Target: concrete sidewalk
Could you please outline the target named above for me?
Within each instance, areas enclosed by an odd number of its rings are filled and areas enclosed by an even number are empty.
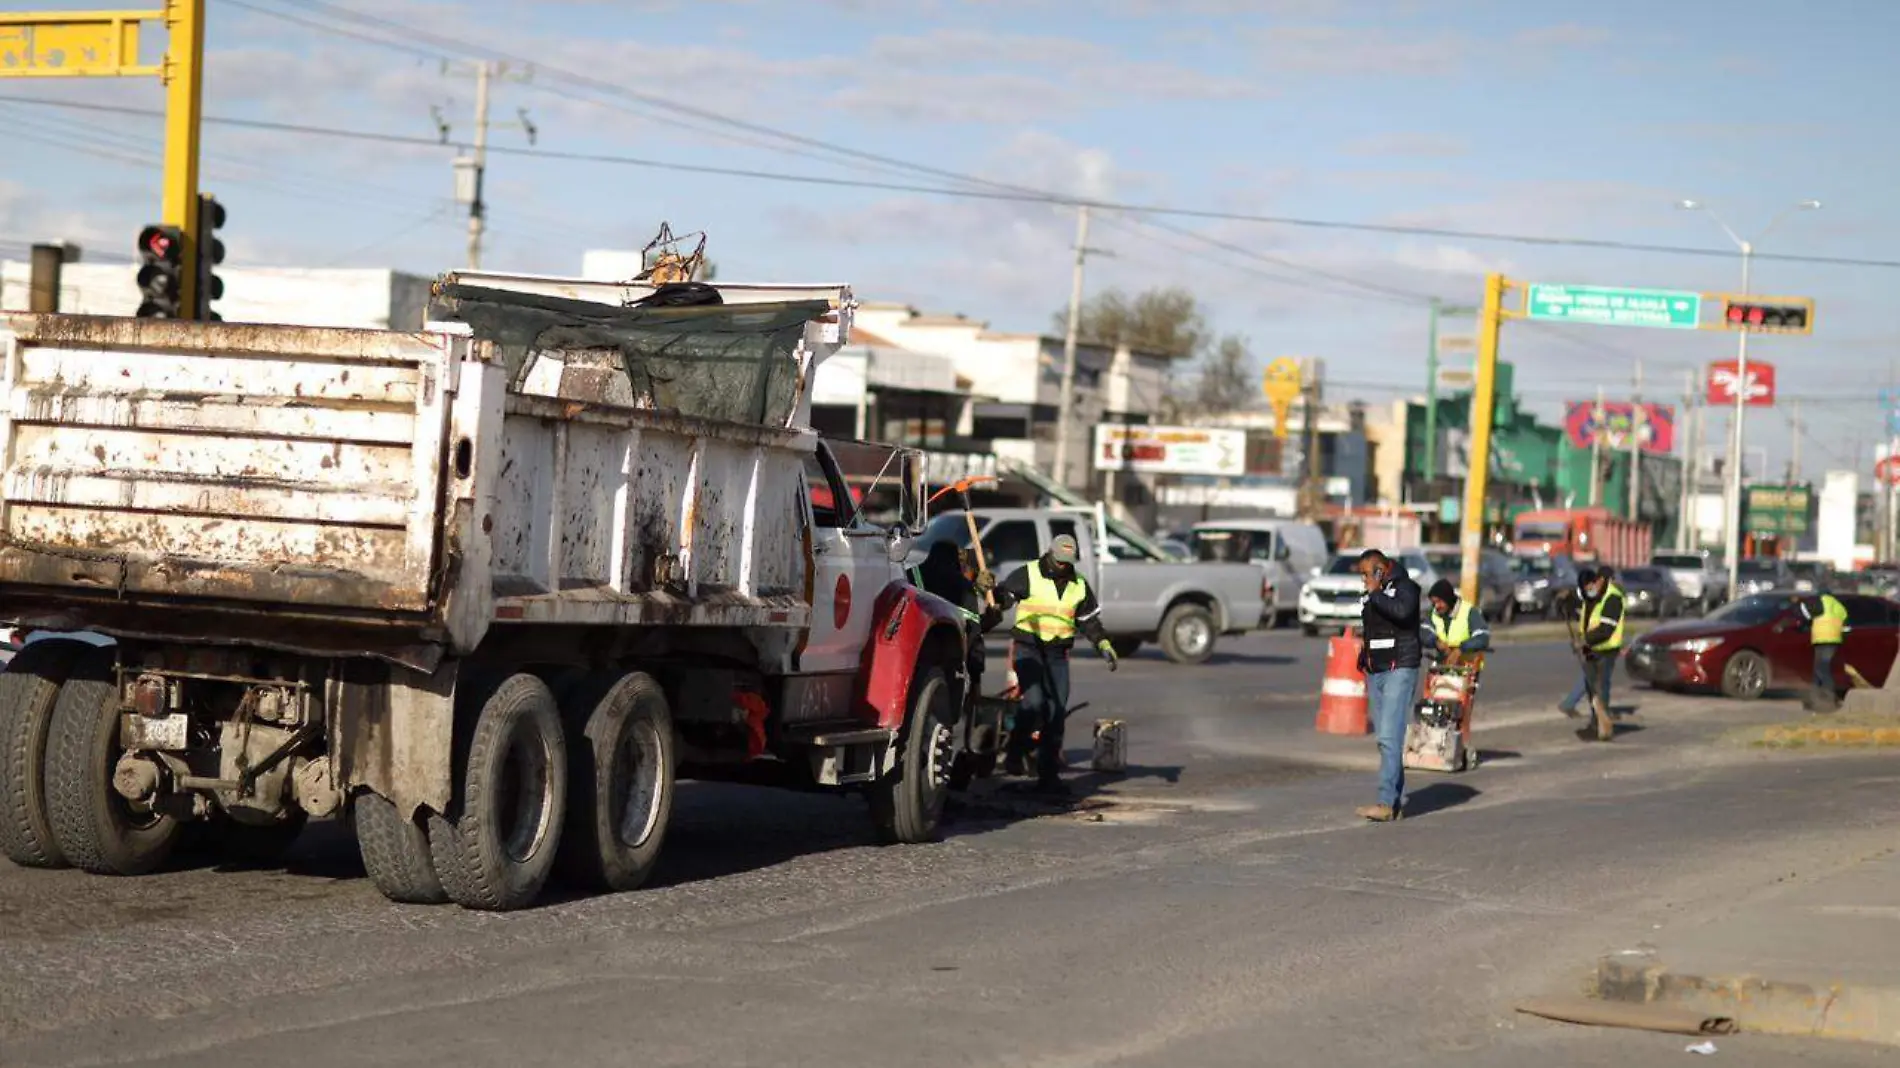
[[[1732,903],[1712,902],[1710,907],[1598,961],[1591,985],[1594,996],[1612,1000],[1660,1004],[1733,1018],[1742,1031],[1849,1039],[1900,1046],[1900,853],[1890,850],[1854,858],[1825,871],[1792,874],[1769,891]]]

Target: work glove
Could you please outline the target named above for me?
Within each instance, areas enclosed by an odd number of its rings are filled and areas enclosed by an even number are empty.
[[[1103,640],[1097,644],[1097,648],[1108,664],[1109,670],[1114,673],[1118,668],[1118,658],[1109,641]]]
[[[975,577],[974,586],[977,591],[985,593],[994,589],[996,585],[996,579],[993,572],[986,570],[980,570]]]

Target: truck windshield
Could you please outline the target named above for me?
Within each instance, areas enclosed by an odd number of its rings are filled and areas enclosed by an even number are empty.
[[[1652,557],[1651,563],[1655,566],[1669,569],[1686,570],[1700,570],[1704,565],[1704,558],[1696,555],[1659,555]]]
[[[1192,533],[1194,557],[1204,562],[1229,562],[1262,561],[1271,559],[1272,539],[1270,534],[1265,532],[1237,530],[1199,529]]]
[[[1521,523],[1517,527],[1516,540],[1551,540],[1562,541],[1568,536],[1567,526],[1560,522],[1548,522],[1534,521]]]

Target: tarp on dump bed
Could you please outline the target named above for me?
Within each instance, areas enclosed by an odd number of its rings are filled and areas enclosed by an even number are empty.
[[[616,307],[593,302],[450,283],[440,284],[429,317],[434,321],[467,323],[476,338],[496,345],[504,355],[514,389],[520,389],[536,353],[599,348],[616,352],[636,406],[694,417],[781,427],[791,424],[802,389],[797,351],[807,325],[834,311],[827,301],[706,305],[683,307]]]

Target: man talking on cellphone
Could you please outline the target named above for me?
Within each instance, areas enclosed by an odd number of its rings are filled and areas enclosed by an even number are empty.
[[[1418,688],[1421,663],[1421,589],[1408,573],[1378,550],[1370,548],[1359,556],[1355,569],[1364,580],[1365,595],[1362,601],[1362,625],[1364,637],[1359,666],[1366,676],[1368,707],[1381,753],[1377,804],[1358,808],[1357,815],[1374,822],[1393,822],[1402,816],[1404,776],[1403,754],[1406,729]]]

